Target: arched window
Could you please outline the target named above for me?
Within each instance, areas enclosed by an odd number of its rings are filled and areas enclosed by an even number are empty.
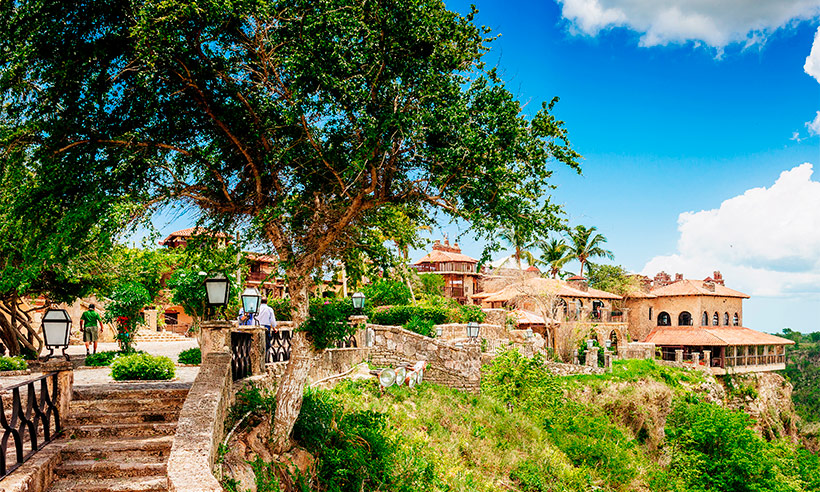
[[[723,318],[723,322],[724,326],[729,326],[729,313],[727,312],[725,312]]]
[[[691,326],[693,323],[692,317],[690,313],[686,311],[679,313],[678,324],[680,326]]]
[[[733,325],[735,326],[739,326],[739,318],[738,313],[734,313],[733,320]]]
[[[708,312],[704,311],[702,317],[701,326],[708,326],[709,324],[709,317]]]
[[[614,330],[610,333],[609,337],[610,343],[610,348],[613,352],[617,353],[618,342],[618,338],[617,334]]]
[[[713,326],[719,326],[719,316],[718,312],[715,312],[713,316],[712,322]]]
[[[671,326],[671,318],[669,314],[665,312],[660,312],[662,313],[659,313],[657,318],[658,322],[658,326]]]

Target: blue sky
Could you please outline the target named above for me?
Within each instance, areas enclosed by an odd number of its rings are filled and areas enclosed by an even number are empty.
[[[820,166],[820,98],[820,47],[811,51],[820,20],[820,0],[742,0],[709,4],[692,0],[549,0],[509,2],[444,0],[451,9],[467,14],[471,2],[479,8],[478,20],[499,35],[486,59],[497,67],[510,88],[533,109],[554,96],[561,97],[555,114],[566,122],[573,147],[583,155],[583,177],[557,167],[553,200],[564,205],[571,224],[594,225],[607,237],[616,262],[632,271],[653,274],[662,268],[670,273],[681,272],[688,278],[703,278],[714,270],[722,270],[729,286],[753,295],[745,304],[745,325],[770,333],[788,327],[802,331],[820,330],[820,177],[806,164]],[[163,234],[186,226],[190,220],[158,221],[156,225]],[[461,242],[466,253],[478,257],[482,247],[466,238]],[[431,236],[458,235],[457,227],[444,225]],[[806,64],[811,52],[816,64]]]

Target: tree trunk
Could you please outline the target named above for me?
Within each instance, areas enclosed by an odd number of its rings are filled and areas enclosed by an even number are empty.
[[[311,342],[302,331],[294,334],[292,341],[291,358],[286,369],[285,373],[279,381],[276,398],[277,405],[274,418],[272,433],[274,453],[280,454],[288,450],[291,445],[290,436],[301,408],[305,383],[315,355],[315,351]],[[299,326],[307,319],[309,308],[308,286],[304,278],[294,281],[290,281],[288,286],[291,297],[292,317],[295,327]]]

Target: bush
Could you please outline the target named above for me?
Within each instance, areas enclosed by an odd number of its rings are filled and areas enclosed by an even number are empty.
[[[183,351],[179,354],[178,359],[179,364],[201,365],[201,350],[199,347],[195,347]]]
[[[173,361],[167,357],[159,356],[154,356],[142,353],[134,353],[136,354],[124,355],[115,358],[111,363],[111,375],[116,381],[129,380],[167,380],[172,379],[175,375],[175,369]]]
[[[321,350],[331,347],[335,342],[355,332],[356,328],[348,323],[348,317],[353,314],[352,300],[348,299],[311,299],[309,317],[298,329],[307,333],[316,349]]]
[[[0,371],[10,371],[23,370],[27,369],[27,362],[20,356],[12,357],[4,356],[0,356]]]
[[[317,478],[323,490],[345,492],[396,490],[396,481],[402,478],[392,476],[398,447],[396,440],[390,436],[386,414],[370,411],[343,412],[342,405],[326,392],[307,390],[299,417],[294,427],[294,438],[317,458]]]
[[[371,316],[371,323],[385,325],[395,325],[399,326],[407,324],[414,317],[424,320],[431,321],[434,325],[446,323],[449,319],[447,310],[440,308],[430,308],[415,306],[395,306],[387,309],[374,311]]]
[[[234,403],[229,410],[226,422],[226,427],[231,428],[243,417],[248,414],[253,414],[259,417],[265,417],[269,419],[274,414],[276,406],[275,393],[257,386],[252,383],[244,386],[237,392]]]
[[[277,321],[292,321],[291,310],[291,306],[290,299],[269,299],[268,306],[272,308],[274,312]]]
[[[458,308],[456,323],[465,323],[474,322],[483,323],[486,317],[486,313],[482,311],[480,306],[472,305],[463,305]]]
[[[104,351],[86,356],[85,363],[86,366],[106,366],[110,365],[114,358],[124,355],[129,355],[137,353],[145,353],[142,351],[133,351],[127,353],[120,351]]]
[[[363,293],[373,306],[396,305],[405,305],[409,303],[411,296],[410,290],[406,283],[396,280],[384,279],[380,279],[375,282],[367,286],[363,289]]]
[[[429,337],[433,337],[433,329],[434,323],[430,320],[425,320],[415,316],[409,320],[403,327],[408,330]]]

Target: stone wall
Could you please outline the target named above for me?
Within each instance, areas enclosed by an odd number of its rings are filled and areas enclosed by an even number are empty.
[[[655,359],[655,344],[642,342],[632,342],[618,348],[618,356],[625,359]]]
[[[479,337],[489,341],[494,340],[509,340],[511,337],[510,332],[502,325],[484,323],[480,324]],[[462,340],[467,338],[467,324],[458,323],[435,325],[434,330],[442,327],[442,334],[441,338],[445,340]]]
[[[507,310],[503,309],[486,308],[481,310],[486,314],[484,322],[487,324],[498,325],[502,327],[506,327],[506,321],[509,313]]]
[[[315,357],[308,376],[310,381],[317,381],[335,375],[343,373],[360,363],[369,359],[370,349],[365,347],[359,347],[357,348],[329,349],[322,352]],[[266,370],[267,376],[272,387],[284,373],[287,366],[288,362],[278,362],[266,364]]]
[[[476,392],[480,391],[481,371],[481,353],[478,343],[461,348],[455,347],[440,339],[434,339],[417,334],[397,326],[367,325],[375,331],[375,344],[371,352],[371,362],[377,366],[394,366],[414,363],[421,360],[427,361],[428,365],[424,375],[426,381],[469,392]]]
[[[595,366],[595,367],[584,365],[578,365],[547,361],[546,365],[553,374],[560,376],[564,376],[586,374],[603,374],[606,369]]]
[[[231,354],[224,352],[211,352],[204,356],[200,369],[181,410],[173,443],[167,466],[169,481],[169,490],[173,492],[222,492],[222,488],[212,472],[218,448],[224,436],[224,425],[231,398]]]

